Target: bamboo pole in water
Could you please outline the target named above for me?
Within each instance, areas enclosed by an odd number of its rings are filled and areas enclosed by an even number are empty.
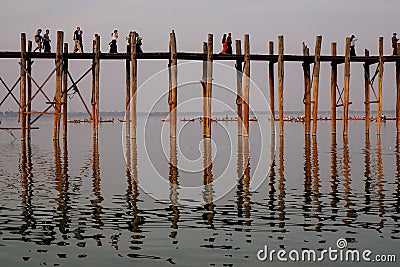
[[[130,78],[131,80],[130,71],[130,58],[129,58],[125,60],[126,73],[125,71],[126,85],[126,89],[125,96],[126,94],[125,109],[125,136],[130,139],[130,111],[131,91],[131,83]],[[128,36],[130,45],[127,45],[127,54],[130,55],[131,51],[131,46],[136,44],[131,43],[131,37],[133,33],[131,32],[130,31],[129,38]]]
[[[68,53],[68,43],[64,43],[63,72],[63,87],[62,98],[63,128],[63,139],[67,139],[67,133],[68,113],[68,109],[67,104],[68,96],[67,92],[68,88],[68,57],[66,56]]]
[[[366,62],[365,61],[364,67],[364,71],[365,97],[365,103],[364,101],[365,107],[365,133],[368,134],[369,134],[370,126],[370,78],[369,80],[370,74],[370,64]],[[368,57],[369,55],[369,50],[365,49],[365,56]]]
[[[30,135],[31,115],[31,111],[32,104],[31,106],[32,88],[32,81],[31,77],[32,73],[32,60],[30,56],[27,56],[27,73],[29,74],[27,78],[27,99],[28,103],[27,108],[27,121],[28,139]],[[32,52],[32,41],[29,40],[28,43],[28,52]]]
[[[383,70],[384,66],[383,55],[383,37],[379,37],[379,65],[378,84],[378,98],[377,117],[377,133],[379,136],[380,132],[381,117],[382,111],[382,95],[383,75]]]
[[[315,137],[317,130],[318,103],[319,87],[319,83],[320,63],[320,57],[322,40],[322,36],[317,36],[316,39],[316,43],[314,57],[313,81],[313,126],[312,133]]]
[[[207,73],[206,82],[205,103],[206,103],[205,110],[205,117],[203,123],[205,123],[205,126],[203,136],[206,138],[211,138],[211,109],[212,87],[212,72],[213,50],[213,36],[212,34],[208,34],[207,53]]]
[[[311,89],[310,68],[310,63],[306,60],[307,61],[303,61],[302,66],[303,66],[304,84],[304,89],[305,93],[304,94],[305,114],[305,134],[309,135],[311,131],[310,129],[311,117]],[[303,41],[303,56],[309,56],[309,50]]]
[[[131,82],[131,117],[132,138],[136,140],[136,110],[137,78],[137,60],[136,41],[137,35],[135,31],[131,36],[131,70],[132,74],[131,77],[132,81]]]
[[[344,93],[343,114],[343,135],[347,136],[348,132],[348,114],[349,98],[349,94],[350,74],[350,37],[346,37],[345,61],[344,70]]]
[[[55,103],[55,109],[53,131],[53,140],[58,140],[59,138],[60,132],[61,110],[61,96],[62,92],[63,78],[62,74],[63,70],[62,64],[63,58],[63,37],[64,33],[62,31],[58,31],[57,33],[56,56],[56,66],[59,66],[56,70],[56,84],[54,101]]]
[[[93,61],[94,67],[94,76],[93,83],[94,81],[93,88],[92,105],[93,113],[92,111],[93,121],[92,119],[93,127],[93,133],[95,138],[99,137],[98,136],[98,132],[99,110],[99,88],[100,60],[100,36],[96,36],[96,44],[94,52],[94,63]]]
[[[331,132],[332,134],[336,134],[336,95],[337,75],[337,64],[333,62],[331,62],[331,83],[330,87],[331,93]],[[336,57],[337,53],[337,44],[332,42],[331,47],[331,53],[333,57]]]
[[[284,98],[283,94],[284,88],[284,58],[283,60],[284,52],[284,38],[281,34],[281,36],[278,36],[278,94],[279,108],[280,136],[283,136],[284,126],[283,116],[284,112],[283,113],[284,103]]]
[[[176,40],[175,33],[171,31],[170,36],[170,74],[171,72],[170,79],[171,79],[170,84],[171,85],[170,92],[170,97],[171,95],[169,106],[170,104],[170,137],[176,138],[177,113],[176,115],[177,109],[177,57],[177,53]]]
[[[26,84],[26,70],[25,72],[26,64],[26,35],[25,33],[21,33],[21,57],[20,62],[21,66],[20,71],[20,93],[21,115],[21,141],[25,141],[26,137]]]
[[[396,63],[396,82],[397,92],[396,111],[396,123],[397,133],[400,133],[400,60],[397,60]],[[400,48],[400,44],[397,44],[397,50],[399,54]]]
[[[243,123],[242,125],[243,115],[242,110],[243,98],[242,77],[243,77],[242,66],[243,61],[241,60],[236,60],[236,68],[237,88],[237,95],[236,99],[237,109],[238,132],[238,136],[242,136],[243,132]],[[237,56],[242,54],[241,44],[241,40],[236,40],[236,52]]]
[[[275,101],[274,94],[275,90],[274,81],[274,63],[276,62],[270,61],[269,62],[269,90],[270,102],[271,120],[272,122],[275,121]],[[274,54],[274,43],[275,42],[271,41],[269,43],[269,54],[272,55]],[[276,127],[273,127],[273,132],[275,128]]]
[[[244,105],[243,114],[244,136],[248,136],[249,134],[249,102],[250,80],[250,51],[249,34],[245,34],[244,37],[244,80],[243,97]]]

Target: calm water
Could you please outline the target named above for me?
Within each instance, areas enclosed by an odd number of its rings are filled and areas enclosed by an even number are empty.
[[[101,124],[98,142],[92,139],[91,124],[70,124],[68,142],[52,143],[52,120],[38,123],[40,130],[33,131],[31,142],[21,143],[5,131],[0,131],[0,266],[173,266],[270,266],[271,262],[257,260],[257,252],[267,244],[269,249],[299,250],[308,249],[320,251],[329,247],[337,249],[336,242],[339,238],[345,238],[349,249],[370,250],[375,254],[394,254],[400,262],[400,148],[396,138],[395,122],[389,121],[384,124],[380,138],[374,132],[374,123],[370,136],[364,136],[364,121],[351,121],[349,139],[343,139],[341,134],[331,137],[330,122],[319,122],[317,138],[305,137],[302,123],[286,123],[284,139],[276,138],[275,143],[261,142],[266,139],[256,122],[252,122],[249,141],[237,137],[235,122],[213,123],[213,142],[201,142],[201,125],[198,121],[185,123],[176,144],[159,136],[163,125],[158,117],[139,119],[138,129],[147,129],[144,139],[140,133],[137,142],[125,142],[122,123]],[[232,190],[230,182],[224,194],[208,182],[227,178],[234,182]],[[263,183],[253,192],[251,182],[261,176]],[[348,266],[346,262],[330,262],[326,260],[325,265]],[[274,258],[273,265],[285,265]],[[349,265],[365,265],[363,261]],[[383,266],[397,266],[394,262]]]

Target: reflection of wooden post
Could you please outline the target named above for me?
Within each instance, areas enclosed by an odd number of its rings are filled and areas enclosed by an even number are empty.
[[[249,35],[245,33],[244,40],[244,85],[243,98],[244,104],[243,117],[244,115],[243,121],[244,127],[245,133],[244,131],[244,136],[248,136],[249,134],[249,101],[250,79],[250,52]]]
[[[243,118],[242,107],[243,102],[242,77],[243,77],[242,66],[243,61],[241,60],[237,60],[236,63],[236,68],[237,88],[237,98],[236,96],[237,112],[238,131],[238,135],[241,136],[243,131],[243,121],[242,123]],[[242,51],[241,50],[241,40],[236,40],[236,53],[237,55],[241,55]]]
[[[136,137],[136,109],[137,79],[137,61],[136,40],[136,32],[134,32],[131,36],[131,73],[132,71],[131,80],[132,78],[131,87],[132,92],[131,95],[131,110],[132,128],[132,138],[135,139]]]
[[[53,140],[58,140],[59,138],[60,129],[61,113],[61,100],[63,80],[62,74],[63,70],[62,64],[63,58],[63,32],[59,31],[57,33],[57,39],[56,60],[56,64],[57,68],[56,73],[56,85],[54,101],[55,103],[54,126],[53,131]]]
[[[331,63],[331,83],[330,87],[331,93],[331,132],[332,134],[336,134],[336,95],[337,75],[337,63],[333,61]],[[332,57],[336,57],[337,53],[337,47],[336,43],[332,43],[331,46]]]
[[[130,138],[130,111],[131,91],[131,83],[130,78],[131,80],[130,71],[130,58],[126,60],[126,71],[125,75],[126,81],[126,92],[125,113],[125,131],[126,137]],[[130,55],[131,51],[131,46],[136,44],[135,43],[131,43],[131,39],[129,41],[130,45],[127,45],[127,54]],[[129,37],[130,38],[132,38],[132,32],[130,32]]]
[[[274,63],[276,62],[270,61],[269,62],[269,89],[270,101],[271,121],[275,121],[275,106],[274,101],[275,103],[274,96],[275,89],[274,82]],[[274,54],[274,43],[275,42],[271,41],[269,43],[269,54],[272,55]],[[275,127],[273,127],[273,131],[275,131]]]
[[[305,92],[304,96],[305,112],[305,134],[310,134],[311,112],[311,89],[310,68],[310,64],[308,60],[305,60],[303,63],[304,86],[304,90]],[[309,50],[303,42],[303,56],[309,56]]]
[[[28,56],[27,59],[27,73],[29,74],[27,78],[27,103],[28,101],[27,110],[27,124],[28,134],[28,138],[30,138],[31,112],[32,111],[31,109],[32,85],[32,81],[31,77],[32,73],[32,60],[30,56]],[[32,52],[32,41],[29,40],[28,43],[28,52]]]
[[[320,54],[321,50],[322,36],[317,36],[314,57],[313,81],[313,126],[312,133],[315,137],[317,130],[318,103],[319,85],[320,62]]]
[[[211,138],[211,109],[212,87],[212,71],[213,49],[213,36],[212,34],[208,34],[207,55],[207,73],[206,82],[205,103],[206,103],[205,110],[205,117],[203,121],[204,125],[205,123],[203,136],[206,138]]]
[[[379,65],[378,84],[378,98],[377,117],[377,133],[379,136],[380,132],[380,127],[382,111],[382,96],[383,76],[383,67],[384,69],[383,63],[384,65],[383,56],[383,37],[379,37]]]
[[[365,62],[364,65],[364,82],[365,86],[364,90],[365,96],[365,133],[368,134],[369,134],[370,124],[370,78],[369,80],[370,74],[370,64],[367,62]],[[369,52],[366,48],[365,51],[365,57],[369,57]]]
[[[283,36],[278,36],[278,47],[279,45],[278,52],[278,91],[279,111],[280,132],[281,137],[282,135],[283,137],[284,125],[283,117],[284,115],[284,109],[283,111],[284,105],[283,107],[284,101],[283,91],[284,89],[284,58],[283,60],[284,52],[284,40]]]
[[[344,76],[344,93],[343,114],[343,135],[347,135],[348,133],[348,116],[349,96],[350,75],[350,37],[346,37],[346,46],[345,55]]]
[[[170,92],[170,97],[169,101],[170,109],[170,136],[172,137],[176,137],[176,132],[177,116],[176,111],[177,113],[176,107],[177,109],[177,53],[176,40],[175,33],[173,32],[171,33],[170,34],[170,66],[170,80],[171,78],[170,85],[171,85]]]
[[[67,135],[68,111],[67,103],[68,97],[67,91],[68,89],[68,62],[68,57],[66,56],[68,53],[68,43],[64,43],[63,72],[63,87],[62,98],[63,128],[63,139],[67,139]]]
[[[21,66],[20,71],[20,90],[21,118],[21,140],[25,140],[26,136],[26,70],[25,72],[26,64],[26,35],[25,33],[21,33],[21,57],[20,62]]]
[[[400,133],[400,60],[397,60],[396,63],[396,82],[397,92],[396,111],[396,123],[397,133]],[[400,51],[400,44],[397,44],[397,51]]]
[[[99,80],[100,66],[100,36],[96,36],[96,44],[94,54],[95,52],[94,59],[94,78],[92,102],[92,106],[93,110],[92,113],[93,119],[92,124],[93,122],[93,127],[94,137],[98,138],[98,132],[99,110]]]

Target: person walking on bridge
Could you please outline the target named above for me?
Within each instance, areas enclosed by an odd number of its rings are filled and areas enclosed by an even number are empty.
[[[399,39],[397,37],[397,33],[393,33],[392,40],[393,55],[398,55],[397,47],[397,43]]]

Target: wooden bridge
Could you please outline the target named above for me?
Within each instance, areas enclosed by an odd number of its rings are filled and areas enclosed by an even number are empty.
[[[126,100],[125,104],[126,118],[126,130],[126,134],[136,139],[136,110],[137,70],[138,60],[161,59],[168,60],[169,72],[169,92],[168,103],[170,107],[170,134],[172,138],[176,137],[177,107],[177,60],[191,60],[203,62],[203,77],[201,83],[203,87],[203,136],[207,138],[211,137],[211,112],[213,61],[235,61],[237,72],[237,116],[243,123],[243,129],[239,126],[239,135],[248,136],[249,132],[249,111],[250,69],[251,61],[264,61],[269,63],[269,88],[271,115],[271,119],[275,121],[275,83],[274,64],[278,64],[277,83],[277,97],[280,131],[281,136],[284,131],[284,62],[297,62],[302,63],[304,78],[305,134],[317,135],[317,122],[320,66],[321,62],[328,62],[331,66],[331,80],[330,85],[332,133],[336,133],[336,111],[338,107],[343,107],[343,135],[348,136],[349,104],[350,62],[362,62],[364,67],[364,76],[365,132],[369,134],[371,113],[370,104],[377,104],[377,133],[380,134],[380,130],[382,107],[382,91],[384,63],[395,62],[397,95],[396,104],[396,122],[397,132],[400,133],[400,56],[383,56],[383,37],[379,37],[379,55],[371,57],[366,49],[364,56],[350,57],[350,38],[346,38],[346,45],[345,56],[337,55],[336,43],[331,44],[331,55],[321,55],[322,36],[317,36],[314,54],[310,55],[309,48],[303,44],[303,55],[284,55],[284,36],[278,36],[278,53],[274,53],[274,43],[269,41],[269,54],[250,54],[250,47],[249,34],[244,34],[244,49],[242,54],[242,40],[236,40],[236,53],[231,55],[225,54],[217,54],[213,52],[213,35],[209,33],[207,41],[203,43],[203,51],[198,53],[177,52],[175,33],[170,32],[169,52],[154,52],[138,53],[135,45],[129,46],[126,53],[100,53],[100,36],[96,36],[96,45],[91,53],[69,53],[68,44],[64,42],[64,33],[58,30],[57,34],[56,53],[42,53],[32,52],[32,42],[26,40],[26,34],[21,32],[21,50],[17,52],[0,52],[0,59],[20,59],[20,78],[11,88],[0,78],[3,85],[7,90],[7,94],[0,103],[0,107],[8,97],[12,97],[18,106],[21,119],[21,140],[25,140],[35,122],[44,114],[54,114],[53,139],[58,140],[60,136],[62,124],[62,138],[67,138],[68,93],[72,90],[76,91],[92,121],[94,138],[97,138],[99,121],[100,61],[109,59],[126,61]],[[53,70],[41,85],[37,83],[32,75],[32,59],[55,59],[55,66]],[[76,82],[71,76],[68,69],[68,61],[77,59],[85,59],[93,61],[90,67]],[[78,83],[91,72],[92,75],[92,97],[90,109],[83,99],[78,88]],[[41,112],[32,112],[31,107],[32,102],[39,93],[45,96],[47,108]],[[56,83],[54,97],[48,97],[42,89],[55,73]],[[337,68],[338,64],[344,64],[344,88],[340,89],[337,85]],[[130,32],[130,44],[136,44],[136,33]],[[19,83],[20,95],[19,99],[15,96],[13,91]],[[370,74],[370,66],[376,64],[376,69],[373,75]],[[374,87],[375,77],[379,78],[376,91]],[[36,118],[32,120],[31,114],[38,114]],[[313,69],[311,78],[311,64],[313,64]],[[400,51],[400,43],[397,50]]]

